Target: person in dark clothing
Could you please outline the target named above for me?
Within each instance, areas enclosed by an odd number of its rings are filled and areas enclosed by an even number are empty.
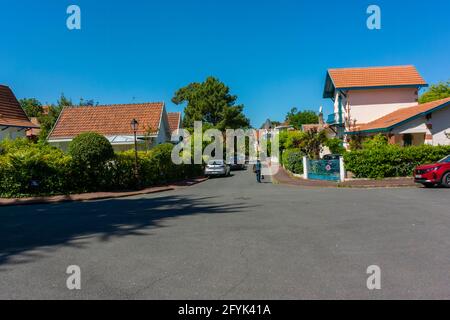
[[[258,183],[261,183],[261,166],[262,168],[261,162],[260,160],[256,160],[258,161],[254,164],[253,169],[253,170],[256,175],[256,179]]]

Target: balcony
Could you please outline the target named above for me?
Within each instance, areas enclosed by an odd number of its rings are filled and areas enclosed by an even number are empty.
[[[332,113],[334,114],[330,114],[327,119],[326,123],[330,125],[334,125],[338,124],[339,118],[339,114],[337,113]]]

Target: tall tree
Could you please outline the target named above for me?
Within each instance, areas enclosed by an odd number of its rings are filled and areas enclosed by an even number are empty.
[[[23,98],[25,99],[20,99],[19,102],[26,114],[29,118],[33,117],[37,117],[42,114],[43,110],[41,103],[36,99],[34,98]]]
[[[45,140],[55,124],[61,112],[64,107],[72,106],[72,100],[65,97],[63,92],[58,100],[57,99],[57,104],[48,106],[48,112],[44,114],[43,112],[38,118],[41,128],[41,132],[39,138],[41,140]]]
[[[301,131],[302,125],[307,124],[315,124],[319,123],[319,118],[317,114],[313,111],[308,110],[304,111],[300,111],[299,112],[297,108],[292,108],[290,112],[289,111],[286,117],[286,121],[296,129]]]
[[[208,77],[203,83],[192,83],[178,90],[172,99],[172,102],[178,105],[187,102],[187,105],[184,111],[184,119],[183,123],[186,128],[193,127],[194,121],[201,121],[222,130],[229,128],[233,129],[249,127],[250,123],[243,113],[244,105],[236,105],[237,96],[230,94],[230,89],[224,83],[213,77]]]
[[[423,94],[420,98],[419,101],[421,104],[438,100],[443,99],[450,97],[450,79],[449,81],[431,85],[428,91]]]

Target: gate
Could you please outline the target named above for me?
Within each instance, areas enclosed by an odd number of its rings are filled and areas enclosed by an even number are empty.
[[[342,170],[341,160],[313,160],[307,159],[307,179],[317,180],[338,181],[342,181],[341,168]]]

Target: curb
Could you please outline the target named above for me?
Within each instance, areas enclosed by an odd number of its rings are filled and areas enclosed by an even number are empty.
[[[284,169],[288,177],[293,181],[282,182],[272,175],[272,179],[275,183],[274,184],[282,185],[286,185],[295,187],[306,188],[320,188],[327,189],[331,188],[346,189],[379,189],[386,188],[384,189],[399,188],[413,188],[418,187],[414,184],[408,183],[388,184],[381,184],[373,183],[374,180],[370,179],[363,179],[359,180],[355,179],[347,182],[356,181],[362,182],[363,181],[367,181],[367,184],[358,184],[352,185],[345,182],[336,182],[335,184],[321,185],[318,181],[317,185],[314,185],[314,182],[307,184],[301,184],[302,180],[293,176],[290,172]],[[401,178],[389,178],[385,181],[393,181],[403,179]],[[312,181],[311,179],[307,181]]]
[[[23,205],[46,204],[52,204],[68,202],[80,202],[98,200],[113,199],[122,198],[140,195],[144,195],[176,190],[176,189],[195,185],[203,182],[207,180],[207,178],[198,178],[196,179],[186,180],[168,185],[164,186],[157,186],[137,191],[123,192],[104,192],[80,194],[62,195],[27,198],[0,198],[0,207],[6,206]]]

